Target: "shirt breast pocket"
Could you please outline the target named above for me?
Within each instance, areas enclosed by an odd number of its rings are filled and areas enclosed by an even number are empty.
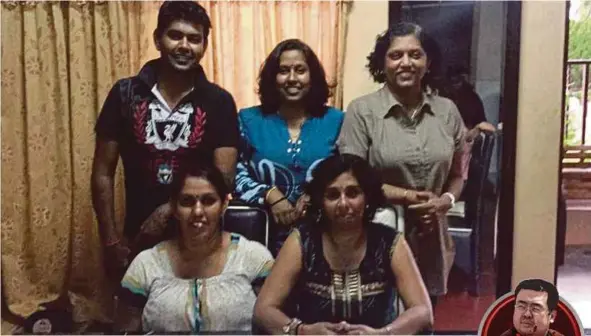
[[[450,163],[453,157],[455,150],[455,140],[452,131],[446,128],[445,125],[441,125],[435,132],[430,133],[430,135],[427,139],[427,143],[426,145],[429,149],[429,156],[434,163]]]
[[[418,137],[416,133],[409,133],[398,127],[380,127],[373,135],[368,151],[368,158],[371,165],[378,168],[390,169],[397,166],[403,166],[416,164],[421,154],[421,145]]]

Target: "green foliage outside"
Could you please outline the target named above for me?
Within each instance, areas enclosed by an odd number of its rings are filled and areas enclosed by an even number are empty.
[[[569,60],[578,59],[584,59],[591,60],[591,0],[581,0],[578,12],[578,20],[570,20],[569,24],[568,57]],[[568,112],[568,98],[573,97],[582,98],[582,72],[583,68],[580,64],[571,66],[567,75],[567,85],[568,89],[566,99],[567,104],[566,109]],[[575,139],[575,130],[572,126],[573,122],[567,113],[565,122],[564,145],[575,145],[579,144],[580,139]],[[588,143],[591,139],[587,139]],[[591,97],[590,91],[589,97]]]
[[[569,38],[568,59],[587,59],[591,58],[591,17],[583,20],[577,21],[571,20],[569,24]]]
[[[571,116],[567,113],[565,116],[564,135],[564,139],[563,144],[567,146],[571,146],[578,145],[580,141],[576,139],[576,133],[574,127],[572,127],[573,121],[572,123]],[[568,97],[566,97],[566,111],[568,111]]]
[[[569,25],[569,35],[568,58],[571,59],[591,59],[591,0],[582,0],[578,9],[578,20],[570,20]]]
[[[577,21],[571,20],[569,24],[569,35],[568,58],[569,60],[578,59],[591,59],[591,17],[585,18],[587,19]],[[569,88],[572,90],[580,90],[582,83],[582,65],[577,65],[570,68],[569,77]]]

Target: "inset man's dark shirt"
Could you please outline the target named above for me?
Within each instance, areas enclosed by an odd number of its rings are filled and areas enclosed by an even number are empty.
[[[501,336],[521,336],[516,330],[512,328],[504,332]],[[564,336],[564,335],[554,330],[550,329],[546,334],[546,336]]]

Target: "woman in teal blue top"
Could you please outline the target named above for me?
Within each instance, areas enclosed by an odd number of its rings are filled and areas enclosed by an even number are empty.
[[[342,111],[326,105],[330,92],[324,70],[318,58],[308,45],[297,39],[289,39],[278,44],[266,59],[260,73],[258,82],[261,105],[240,110],[238,117],[241,137],[240,158],[237,168],[235,195],[246,204],[265,206],[271,214],[269,249],[275,256],[287,236],[290,228],[302,214],[307,203],[307,196],[303,194],[302,185],[310,178],[312,169],[322,160],[336,152],[335,143],[339,133],[344,116]]]

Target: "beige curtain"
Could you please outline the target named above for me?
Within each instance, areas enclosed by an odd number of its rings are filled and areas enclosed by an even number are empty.
[[[90,316],[103,321],[111,304],[101,268],[101,252],[90,196],[90,176],[94,145],[93,127],[102,102],[115,80],[135,73],[140,65],[140,58],[148,42],[137,37],[147,35],[143,16],[153,16],[158,7],[136,2],[2,2],[2,175],[2,275],[3,295],[10,312],[27,317],[41,305],[69,293],[76,317]],[[117,210],[118,218],[122,218],[122,180],[119,172]]]
[[[235,98],[238,107],[245,107],[260,103],[256,94],[256,80],[263,61],[279,41],[290,38],[298,38],[309,44],[324,65],[329,81],[337,84],[331,104],[342,107],[342,78],[338,76],[343,73],[346,16],[350,2],[340,1],[212,1],[203,3],[212,18],[212,37],[208,51],[203,63],[210,78],[230,91]]]
[[[27,317],[42,304],[68,295],[74,306],[74,317],[78,320],[108,320],[112,303],[102,270],[101,251],[90,196],[90,176],[94,145],[94,124],[106,94],[117,79],[135,74],[147,60],[158,57],[152,39],[160,2],[113,2],[109,1],[47,2],[3,2],[1,7],[2,33],[1,49],[2,57],[1,109],[2,117],[1,229],[3,299],[12,313]],[[239,107],[257,104],[256,79],[262,61],[277,43],[286,38],[297,37],[308,43],[318,55],[324,65],[330,82],[338,82],[332,104],[342,106],[342,74],[346,19],[350,1],[313,2],[295,1],[211,1],[203,3],[212,18],[213,29],[207,54],[202,63],[209,78],[232,93]],[[118,171],[116,209],[119,222],[123,219],[122,175]],[[2,333],[8,332],[4,320]]]

